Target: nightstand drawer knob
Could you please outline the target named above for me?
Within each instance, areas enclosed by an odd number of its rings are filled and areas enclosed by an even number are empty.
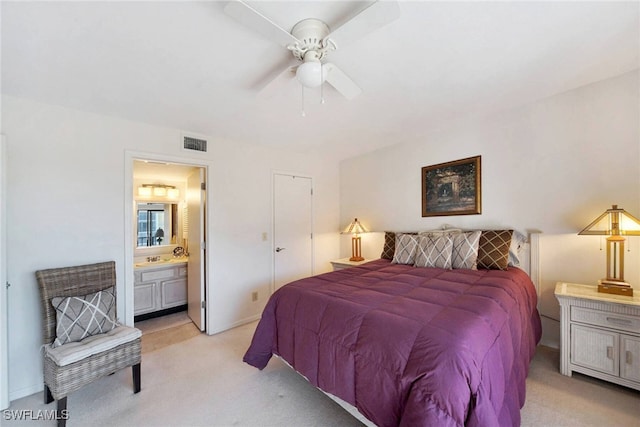
[[[631,365],[633,364],[632,359],[632,352],[628,350],[626,352],[626,364]]]
[[[607,358],[612,359],[613,359],[613,347],[609,346],[607,346],[607,351],[606,349],[607,357]]]

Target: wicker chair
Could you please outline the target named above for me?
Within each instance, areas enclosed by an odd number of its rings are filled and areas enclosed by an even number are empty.
[[[119,325],[111,331],[86,338],[79,342],[67,343],[54,348],[52,344],[56,338],[56,310],[52,304],[52,298],[57,297],[82,296],[109,289],[116,296],[115,261],[101,263],[36,271],[43,310],[44,376],[44,396],[45,404],[57,399],[57,418],[59,427],[65,426],[68,415],[67,406],[67,396],[87,384],[127,367],[132,366],[134,394],[141,390],[141,332],[137,329]]]

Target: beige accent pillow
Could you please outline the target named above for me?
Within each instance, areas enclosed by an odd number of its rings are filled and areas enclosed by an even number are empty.
[[[402,233],[396,233],[396,239],[394,256],[392,262],[398,264],[414,264],[417,246],[417,235],[406,234]]]
[[[451,234],[442,234],[438,235],[430,234],[421,234],[418,238],[418,243],[416,253],[414,266],[419,267],[430,267],[447,269],[451,269],[452,265],[452,258],[453,238]]]
[[[452,269],[477,269],[477,263],[479,243],[482,232],[483,231],[477,230],[475,231],[465,232],[452,235],[453,239],[452,260]]]
[[[117,326],[115,318],[116,301],[113,293],[106,290],[84,296],[72,297],[53,297],[51,302],[56,311],[56,338],[53,343],[53,347],[57,347],[66,343],[80,341],[87,337],[108,332]]]

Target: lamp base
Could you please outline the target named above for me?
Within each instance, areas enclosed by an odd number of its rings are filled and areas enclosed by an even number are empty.
[[[633,296],[633,287],[629,284],[625,282],[615,281],[603,279],[599,281],[598,286],[598,292],[618,295],[629,296]]]
[[[364,259],[361,255],[361,239],[359,236],[356,236],[352,237],[352,255],[349,260],[352,261],[363,261]]]

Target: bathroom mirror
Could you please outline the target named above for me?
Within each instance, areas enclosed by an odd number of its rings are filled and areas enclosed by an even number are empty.
[[[165,246],[175,244],[178,231],[178,205],[174,203],[152,202],[139,202],[136,204],[137,210],[136,217],[137,219],[136,224],[137,248]]]

